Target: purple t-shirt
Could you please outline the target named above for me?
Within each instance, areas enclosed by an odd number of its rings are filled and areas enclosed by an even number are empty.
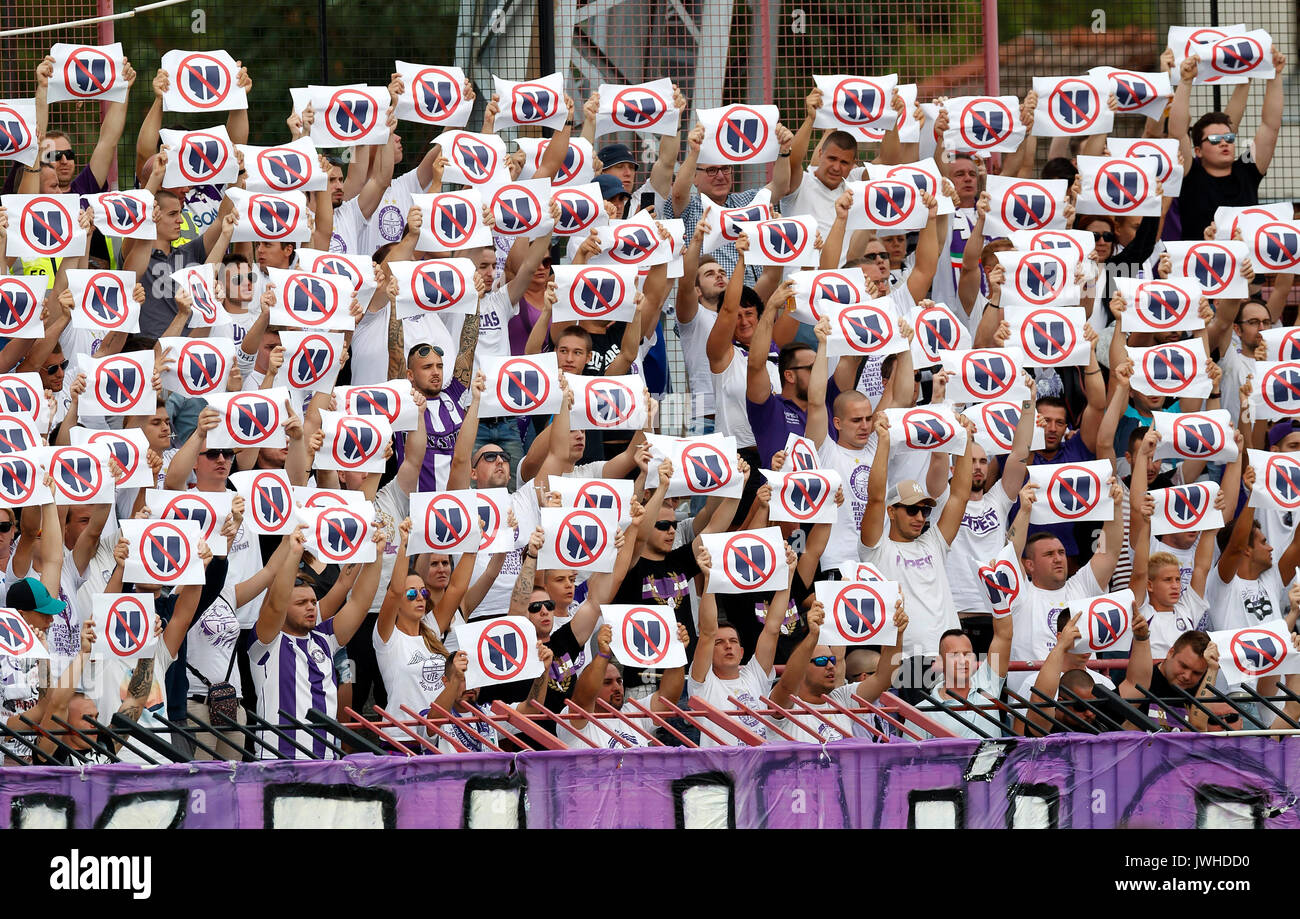
[[[793,402],[778,394],[772,394],[761,404],[746,400],[747,417],[754,434],[761,464],[768,467],[774,454],[784,449],[789,433],[803,434],[806,427],[806,411]]]
[[[91,167],[87,164],[74,178],[70,184],[69,193],[84,195],[100,194],[109,190],[107,183],[100,183],[96,180]]]
[[[526,350],[526,344],[531,332],[541,315],[541,310],[535,307],[525,299],[520,299],[520,311],[508,321],[508,333],[510,342],[511,354],[516,355],[523,355]],[[548,350],[550,341],[544,341],[542,351]]]
[[[427,444],[419,479],[418,491],[438,491],[446,488],[451,459],[464,417],[464,412],[460,406],[461,399],[467,389],[459,380],[453,379],[441,392],[437,398],[428,400],[425,416]],[[399,465],[404,460],[406,432],[401,432],[394,437],[394,454]]]

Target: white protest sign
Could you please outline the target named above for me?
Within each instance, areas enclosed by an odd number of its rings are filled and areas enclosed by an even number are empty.
[[[1063,179],[1030,179],[993,175],[988,175],[986,189],[990,197],[990,209],[985,220],[986,234],[990,237],[1008,236],[1019,231],[1065,230],[1066,225],[1064,211],[1068,182]],[[1036,248],[1031,246],[1022,247],[1017,243],[1018,248]],[[1091,253],[1091,236],[1089,241]]]
[[[946,390],[946,398],[952,403],[970,403],[1000,400],[1018,402],[1030,397],[1029,390],[1015,361],[1016,354],[1002,349],[972,349],[961,351],[945,351],[940,354],[942,366],[950,375]]]
[[[553,269],[557,301],[552,306],[553,322],[561,324],[592,320],[623,322],[630,321],[636,317],[637,270],[633,265],[556,265]]]
[[[499,112],[494,123],[497,130],[516,126],[521,127],[532,126],[562,129],[569,118],[565,97],[564,77],[557,72],[531,81],[509,81],[493,75],[493,83],[499,102]]]
[[[865,230],[896,234],[924,228],[929,220],[929,212],[915,183],[904,178],[845,183],[853,196],[846,224],[846,232]]]
[[[564,155],[555,174],[551,179],[554,188],[584,187],[594,179],[595,154],[591,144],[583,137],[571,137]],[[517,179],[524,180],[535,178],[542,167],[543,160],[551,142],[548,138],[526,137],[517,137],[514,142],[525,156]]]
[[[36,431],[34,422],[28,417],[23,417],[13,414],[0,414],[0,455],[26,451],[40,447],[43,441]]]
[[[1244,628],[1209,632],[1209,638],[1219,650],[1219,664],[1222,675],[1229,686],[1236,686],[1263,676],[1288,674],[1300,671],[1300,652],[1293,646],[1294,637],[1284,619],[1280,617]]]
[[[1069,651],[1074,654],[1087,655],[1103,651],[1123,652],[1129,650],[1132,640],[1132,613],[1135,598],[1132,591],[1128,589],[1069,602],[1070,614],[1082,613],[1077,625],[1081,635]]]
[[[1076,213],[1084,215],[1139,216],[1160,216],[1162,195],[1157,191],[1157,165],[1151,156],[1139,156],[1131,159],[1081,155],[1076,158],[1079,170],[1080,193],[1076,202]]]
[[[1024,355],[1026,366],[1043,367],[1088,366],[1092,356],[1092,347],[1083,335],[1087,319],[1083,306],[1054,306],[1031,308],[1007,306],[1005,315],[1013,333],[1008,343]]]
[[[1250,467],[1255,470],[1255,484],[1250,493],[1249,505],[1255,508],[1275,508],[1283,512],[1290,512],[1300,509],[1300,453],[1287,453],[1248,449],[1247,456]]]
[[[373,538],[374,506],[347,505],[321,508],[296,508],[294,512],[299,522],[304,525],[305,550],[323,561],[336,564],[353,563],[365,564],[376,560],[377,548]]]
[[[1198,412],[1152,412],[1153,427],[1160,436],[1155,448],[1154,459],[1195,460],[1218,463],[1227,463],[1237,460],[1238,451],[1234,438],[1231,417],[1227,410],[1218,409]]]
[[[382,472],[386,464],[385,450],[392,442],[392,431],[386,419],[376,415],[354,416],[322,410],[320,414],[324,442],[315,459],[315,468],[359,471],[368,473]]]
[[[230,448],[241,450],[252,448],[278,449],[287,446],[287,436],[282,426],[288,418],[286,404],[289,400],[289,391],[284,388],[228,393],[214,392],[204,397],[210,406],[223,416],[221,422],[207,434],[206,444],[209,449]]]
[[[786,590],[789,586],[790,572],[787,562],[786,547],[779,527],[770,526],[763,529],[701,534],[699,538],[709,554],[711,566],[706,587],[709,592],[731,594]]]
[[[996,252],[998,263],[1004,268],[1005,278],[1001,292],[1001,307],[1039,307],[1050,305],[1061,307],[1078,305],[1081,297],[1081,286],[1076,279],[1078,264],[1070,250],[1037,250],[1025,252],[1009,251]]]
[[[34,165],[39,151],[36,141],[36,127],[35,98],[29,99],[10,99],[0,100],[0,161],[16,162],[30,168]]]
[[[47,89],[47,102],[99,100],[105,102],[125,102],[130,91],[123,70],[124,59],[122,43],[116,42],[105,45],[84,45],[57,43],[50,48],[50,55],[54,58],[53,71]]]
[[[959,423],[950,405],[932,404],[905,409],[885,409],[885,415],[889,422],[890,447],[922,451],[935,451],[959,456],[965,453],[968,437],[965,427]]]
[[[350,284],[355,298],[364,306],[368,307],[377,286],[373,260],[368,256],[348,255],[303,247],[297,249],[298,263],[301,268],[313,274],[337,277],[341,281],[345,280]]]
[[[963,413],[975,426],[974,442],[984,448],[988,456],[1005,455],[1011,452],[1014,442],[1014,437],[1022,412],[1022,403],[1008,400],[995,400],[967,406]],[[1041,427],[1034,425],[1029,447],[1031,451],[1044,448],[1045,434]]]
[[[554,226],[549,213],[551,185],[548,179],[533,179],[506,183],[491,191],[490,197],[486,195],[487,205],[493,217],[493,233],[510,238],[534,239],[549,234]]]
[[[480,526],[480,537],[477,551],[486,554],[498,554],[509,552],[526,544],[531,534],[522,534],[518,525],[511,527],[509,521],[512,499],[507,489],[501,488],[475,489],[475,506]],[[559,477],[552,476],[551,483],[557,481]]]
[[[889,165],[869,163],[866,165],[867,175],[871,180],[909,181],[917,187],[918,191],[930,194],[936,199],[936,216],[953,213],[956,207],[950,197],[942,193],[942,177],[933,158],[903,164]]]
[[[897,73],[878,77],[867,77],[842,74],[830,75],[813,74],[813,81],[822,92],[823,103],[814,116],[814,128],[837,129],[848,132],[860,141],[875,140],[869,130],[892,129],[896,122],[896,114],[891,105],[891,98],[898,81]]]
[[[435,137],[433,143],[439,146],[448,162],[443,174],[444,183],[490,189],[511,181],[505,142],[495,134],[484,134],[461,130],[447,130]]]
[[[231,512],[231,505],[236,493],[225,490],[215,491],[148,489],[145,495],[145,502],[155,520],[191,521],[199,525],[199,537],[206,541],[214,555],[226,555],[227,542],[221,531],[227,517]]]
[[[308,136],[289,143],[273,146],[237,145],[237,149],[242,152],[244,165],[247,172],[246,189],[251,192],[265,192],[280,194],[294,191],[311,192],[327,189],[329,180],[327,172],[322,168],[316,146]]]
[[[136,279],[135,272],[88,269],[70,269],[66,272],[68,288],[73,296],[74,306],[70,324],[72,328],[109,332],[138,333],[141,306],[133,296]]]
[[[733,166],[774,162],[777,158],[780,146],[776,136],[776,128],[780,117],[778,108],[773,105],[748,105],[737,104],[718,108],[697,110],[697,119],[704,129],[704,138],[697,161],[699,166],[729,165]]]
[[[423,223],[416,249],[429,252],[454,251],[492,245],[492,233],[483,220],[484,203],[478,192],[471,188],[462,191],[412,195],[412,204],[421,208]]]
[[[96,638],[91,650],[92,656],[100,660],[114,660],[130,662],[153,657],[160,636],[155,628],[159,621],[155,615],[155,600],[151,593],[95,593],[92,598],[92,614],[96,627]]]
[[[1110,89],[1108,80],[1089,75],[1066,77],[1033,77],[1033,89],[1038,95],[1038,103],[1034,112],[1033,135],[1040,137],[1068,137],[1110,133],[1113,127],[1114,114],[1106,104]]]
[[[284,361],[275,380],[276,385],[286,386],[292,390],[311,393],[332,389],[341,368],[346,335],[341,332],[297,331],[287,331],[280,332],[280,342],[284,350]]]
[[[428,313],[440,313],[468,315],[473,313],[478,303],[478,294],[474,283],[475,263],[469,258],[449,258],[410,262],[391,262],[387,266],[399,285],[395,305],[400,319],[411,318]]]
[[[674,89],[671,79],[663,78],[639,84],[600,84],[598,88],[599,99],[594,136],[599,137],[607,134],[623,131],[676,136],[679,131],[680,113],[673,103]]]
[[[43,305],[47,290],[53,279],[49,275],[34,274],[30,275],[11,275],[0,277],[0,336],[12,339],[41,339],[45,335],[44,324],[41,318]]]
[[[114,500],[116,488],[110,468],[111,451],[106,445],[89,444],[82,446],[62,446],[39,448],[29,453],[50,476],[55,503],[60,505],[83,504],[111,504]]]
[[[585,236],[591,229],[608,225],[609,218],[603,204],[603,199],[597,183],[586,183],[562,187],[552,185],[552,200],[557,210],[553,234],[558,237],[581,235]]]
[[[645,212],[641,212],[626,220],[612,220],[605,226],[597,227],[596,231],[601,247],[601,252],[590,260],[589,264],[612,264],[645,268],[668,262],[672,257],[672,245],[660,235],[654,220]]]
[[[1247,79],[1270,80],[1276,75],[1272,57],[1273,42],[1268,32],[1261,28],[1247,32],[1234,32],[1211,43],[1198,44],[1194,50],[1198,61],[1197,80],[1202,82],[1219,81],[1226,83],[1240,83]]]
[[[818,451],[815,445],[807,437],[790,431],[784,449],[789,471],[800,471],[821,469],[821,465]]]
[[[413,555],[426,552],[453,553],[478,551],[480,532],[477,493],[472,489],[450,491],[420,492],[410,496],[410,516],[412,526],[408,541],[408,554]]]
[[[238,495],[243,497],[245,502],[244,522],[253,533],[265,535],[280,535],[291,532],[295,527],[294,506],[292,487],[287,475],[283,470],[269,469],[252,469],[233,473],[228,477]]]
[[[417,424],[417,410],[412,387],[409,380],[403,378],[380,384],[357,385],[335,387],[338,408],[346,414],[363,416],[376,415],[386,419],[393,431],[413,431]]]
[[[1172,396],[1191,398],[1204,398],[1210,395],[1213,385],[1206,372],[1207,358],[1202,340],[1198,338],[1146,348],[1127,347],[1128,356],[1135,363],[1130,385],[1135,391],[1152,396]]]
[[[1038,486],[1037,497],[1032,507],[1030,522],[1036,524],[1065,522],[1108,521],[1114,517],[1114,500],[1110,497],[1109,484],[1113,471],[1109,459],[1074,463],[1032,465],[1028,469],[1029,482]]]
[[[570,413],[571,430],[615,430],[634,431],[645,427],[649,409],[644,380],[639,374],[610,377],[598,377],[570,374],[566,376],[574,395],[573,407]]]
[[[1140,280],[1132,278],[1115,277],[1116,288],[1127,302],[1121,317],[1123,332],[1157,332],[1197,330],[1205,327],[1198,308],[1202,294],[1200,284],[1194,279],[1174,277],[1167,279]]]
[[[821,308],[830,321],[831,333],[827,341],[827,353],[831,358],[846,355],[884,356],[907,351],[910,346],[899,330],[898,319],[892,299],[878,298],[866,302],[840,305],[825,302]]]
[[[1300,221],[1287,219],[1281,220],[1262,219],[1252,216],[1243,216],[1240,221],[1242,235],[1249,248],[1250,257],[1256,271],[1283,274],[1300,274]]]
[[[666,497],[677,497],[714,494],[724,498],[741,496],[744,486],[744,477],[740,472],[735,437],[717,433],[690,438],[676,438],[663,435],[646,434],[652,453],[646,484],[647,489],[658,487],[658,466],[665,457],[672,462],[672,475]]]
[[[953,310],[945,304],[932,302],[927,305],[919,305],[911,312],[909,319],[914,331],[911,348],[915,367],[929,367],[940,363],[942,351],[968,350],[974,342],[970,331]]]
[[[276,301],[270,312],[270,324],[297,329],[352,331],[356,325],[350,311],[353,295],[352,286],[348,280],[336,275],[320,275],[292,269],[268,268],[269,286],[275,291]]]
[[[83,356],[79,357],[80,370],[87,375],[87,387],[78,404],[79,414],[82,418],[121,415],[129,416],[154,414],[157,403],[152,383],[155,355],[153,350],[117,354],[99,359]]]
[[[6,608],[0,608],[0,655],[14,658],[49,659],[51,654],[36,636],[34,631],[17,610]]]
[[[157,228],[153,218],[154,208],[154,196],[146,189],[133,189],[128,191],[113,191],[92,195],[84,195],[83,199],[91,209],[96,228],[106,236],[152,240],[156,238]]]
[[[865,277],[860,268],[845,268],[843,269],[798,271],[788,276],[793,286],[794,309],[791,314],[799,321],[813,326],[836,305],[865,303],[869,298]]]
[[[405,90],[397,99],[395,114],[398,119],[435,126],[463,127],[471,115],[474,105],[474,98],[466,98],[470,85],[462,68],[451,66],[427,66],[398,60],[394,63],[396,71],[402,78]]]
[[[129,543],[129,554],[124,567],[123,580],[132,584],[156,584],[165,586],[202,585],[206,579],[204,566],[199,556],[200,523],[190,520],[143,520],[130,519],[120,521],[122,535]]]
[[[1130,158],[1149,157],[1156,166],[1156,179],[1162,183],[1163,197],[1177,197],[1180,193],[1185,168],[1179,161],[1179,141],[1175,138],[1154,138],[1122,139],[1113,137],[1107,139],[1107,148],[1110,155],[1115,157]]]
[[[235,181],[240,173],[234,145],[225,127],[219,125],[195,131],[159,130],[163,146],[169,148],[163,184],[165,188],[177,188],[203,184],[224,185]]]
[[[45,472],[41,469],[35,449],[22,452],[0,455],[0,506],[12,509],[53,503],[51,491],[43,482]]]
[[[545,532],[545,539],[539,552],[537,564],[540,569],[547,570],[562,568],[591,573],[608,573],[613,571],[617,551],[613,545],[618,532],[618,513],[612,509],[568,508],[542,507],[539,512],[539,524]]]
[[[770,200],[770,191],[765,187],[758,191],[749,203],[740,207],[728,208],[719,207],[716,203],[706,198],[701,199],[704,207],[702,222],[708,225],[709,231],[701,243],[701,254],[709,254],[726,245],[734,244],[741,232],[740,227],[741,223],[770,219],[774,216],[773,208]]]
[[[1211,482],[1199,482],[1152,490],[1150,494],[1154,502],[1155,509],[1151,519],[1151,534],[1156,537],[1176,533],[1195,532],[1205,530],[1217,530],[1225,524],[1222,513],[1213,506],[1219,491],[1218,483]]]
[[[1018,556],[1013,544],[1007,543],[997,556],[978,568],[977,575],[987,594],[994,618],[1000,618],[1010,615],[1012,605],[1018,596],[1022,585],[1025,581]]]
[[[835,495],[841,484],[840,474],[833,470],[783,470],[779,471],[761,470],[771,488],[772,495],[769,505],[769,520],[819,524],[834,523],[838,515]]]
[[[1019,99],[1011,95],[994,97],[982,96],[967,96],[948,99],[945,104],[949,117],[949,129],[943,134],[944,149],[980,153],[1012,153],[1018,149],[1026,134],[1026,129],[1019,117]]]
[[[1089,75],[1104,79],[1109,86],[1109,92],[1116,96],[1118,107],[1115,114],[1131,114],[1159,120],[1174,92],[1168,74],[1159,72],[1135,72],[1107,66],[1101,66],[1089,69]]]
[[[231,242],[253,242],[262,241],[300,244],[308,241],[310,236],[305,195],[298,190],[281,194],[251,192],[231,187],[225,193],[232,203],[238,219],[231,237]]]
[[[310,101],[315,114],[309,137],[318,147],[331,148],[362,145],[378,145],[387,143],[389,136],[387,121],[389,105],[389,94],[386,87],[366,86],[310,86]]]
[[[162,56],[161,67],[169,75],[169,84],[161,99],[164,112],[201,112],[248,109],[247,93],[237,82],[239,69],[234,58],[224,50],[196,52],[171,49]]]
[[[192,304],[189,324],[189,328],[210,328],[220,321],[229,319],[229,315],[216,297],[215,265],[207,263],[199,265],[191,265],[172,273],[171,278],[177,289],[188,291]]]
[[[153,471],[147,462],[147,455],[150,448],[143,430],[139,428],[123,428],[119,430],[94,430],[82,427],[73,427],[70,432],[71,443],[75,446],[87,445],[102,445],[109,450],[124,474],[117,487],[121,488],[148,487],[157,484]]]
[[[625,665],[644,669],[661,670],[686,666],[686,649],[678,637],[676,616],[672,608],[664,605],[606,604],[601,606],[602,621],[611,627],[610,649],[615,658]]]
[[[558,363],[555,353],[514,357],[510,356],[483,358],[481,368],[487,379],[487,388],[480,399],[480,417],[500,417],[530,415],[553,415],[562,405],[562,392],[558,384]]]
[[[1095,239],[1091,233],[1083,230],[1049,229],[1045,230],[1016,230],[1009,235],[1015,249],[1022,251],[1051,250],[1065,250],[1062,255],[1068,255],[1067,261],[1077,264],[1089,258],[1095,249]]]
[[[1291,220],[1295,211],[1288,201],[1267,205],[1254,205],[1237,207],[1231,206],[1219,206],[1214,211],[1215,239],[1219,241],[1230,240],[1242,226],[1242,219],[1249,220],[1253,218],[1265,222],[1279,221],[1284,222]]]
[[[1249,249],[1245,242],[1236,240],[1214,241],[1166,241],[1165,246],[1172,268],[1171,279],[1188,278],[1195,280],[1199,287],[1198,295],[1213,298],[1221,297],[1232,298],[1248,296],[1249,286],[1242,269],[1243,263],[1249,256]]]
[[[454,635],[458,648],[466,652],[468,664],[465,676],[466,689],[532,679],[543,674],[545,669],[538,656],[536,634],[532,622],[525,616],[506,616],[454,626]]]
[[[76,194],[0,195],[0,205],[5,209],[8,219],[6,256],[28,259],[64,257],[78,257],[86,253],[87,233],[79,225],[80,201]]]
[[[891,648],[897,641],[897,628],[894,623],[894,609],[899,596],[899,586],[896,582],[883,580],[863,581],[819,581],[815,583],[816,600],[824,607],[825,619],[819,634],[818,642],[832,646],[843,645],[852,646],[868,644]]]

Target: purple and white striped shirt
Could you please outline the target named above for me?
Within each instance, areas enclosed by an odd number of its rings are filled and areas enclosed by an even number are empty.
[[[273,724],[281,723],[280,709],[298,721],[306,723],[308,710],[315,709],[334,718],[337,705],[337,690],[333,659],[340,646],[334,634],[334,622],[331,618],[318,625],[306,636],[297,637],[281,632],[268,644],[255,639],[250,648],[250,657],[258,698],[258,716]],[[310,750],[315,758],[332,759],[336,754],[321,738],[308,731],[294,729],[286,732],[298,743]],[[293,759],[310,758],[285,738],[277,738],[273,741],[268,737],[268,741],[274,742],[280,756]],[[267,749],[261,748],[259,758],[275,758]]]

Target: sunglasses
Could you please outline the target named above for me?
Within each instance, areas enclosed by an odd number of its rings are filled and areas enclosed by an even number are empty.
[[[720,166],[712,166],[704,168],[703,171],[708,177],[716,177],[722,175],[730,175],[732,172],[732,166],[728,165],[722,165]]]
[[[475,461],[475,465],[485,460],[489,462],[508,462],[508,456],[506,452],[502,451],[483,451]]]
[[[427,344],[422,344],[414,347],[410,353],[418,357],[427,357],[430,353],[434,353],[441,357],[445,355],[441,347]]]
[[[837,657],[834,655],[822,655],[810,659],[810,664],[815,667],[824,667],[829,664],[832,665],[837,662]]]
[[[247,283],[254,283],[256,280],[256,275],[251,273],[247,274],[241,274],[237,273],[232,275],[231,276],[231,283],[237,285]]]
[[[220,459],[233,459],[235,455],[234,449],[223,448],[221,449],[210,449],[203,452],[201,456],[210,461],[216,461]]]
[[[422,588],[418,589],[414,588],[408,588],[405,592],[405,596],[407,600],[415,600],[417,596],[422,597],[427,601],[431,595],[429,588]]]
[[[888,260],[888,254],[885,252],[875,252],[873,253],[868,253],[864,254],[863,258],[871,261],[884,260]]]
[[[68,358],[62,361],[63,362],[47,365],[44,369],[44,373],[51,374],[61,371],[66,370],[70,362]]]
[[[660,520],[655,522],[655,529],[664,532],[675,530],[677,527],[677,522],[674,520]]]
[[[928,517],[930,511],[929,507],[922,505],[896,505],[902,512],[908,516],[920,515],[924,517]]]
[[[1231,132],[1206,135],[1204,141],[1214,145],[1222,143],[1235,143],[1237,135]]]
[[[1095,241],[1103,241],[1113,243],[1117,241],[1117,237],[1115,233],[1110,231],[1099,232],[1097,231],[1091,231]]]
[[[43,162],[52,164],[65,159],[71,161],[75,161],[76,155],[72,149],[66,150],[51,150],[42,155]]]
[[[315,585],[314,580],[301,577],[296,577],[294,583],[294,587],[309,587],[314,589]]]
[[[555,602],[552,600],[543,600],[541,601],[534,601],[529,603],[527,610],[530,614],[535,614],[540,612],[544,609],[549,612],[555,611]]]
[[[0,522],[0,534],[5,534],[10,532],[14,527],[14,523],[10,521]]]

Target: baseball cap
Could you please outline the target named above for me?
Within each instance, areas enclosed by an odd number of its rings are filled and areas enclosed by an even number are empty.
[[[618,143],[612,143],[601,148],[597,154],[603,169],[607,169],[615,165],[623,163],[629,163],[636,165],[637,161],[626,144]]]
[[[890,507],[898,505],[913,506],[920,504],[927,504],[932,507],[936,504],[934,499],[930,498],[919,483],[914,480],[903,480],[890,489],[886,498],[886,506]]]
[[[1269,430],[1267,437],[1267,441],[1270,448],[1276,446],[1294,431],[1300,430],[1300,425],[1298,425],[1294,419],[1288,419],[1273,425]]]
[[[6,606],[21,611],[32,611],[49,616],[55,616],[64,611],[66,605],[64,601],[54,598],[40,580],[29,576],[15,582],[8,589],[6,597]]]
[[[612,200],[617,197],[622,196],[630,196],[623,184],[619,179],[611,175],[603,174],[595,178],[599,187],[604,200]]]

